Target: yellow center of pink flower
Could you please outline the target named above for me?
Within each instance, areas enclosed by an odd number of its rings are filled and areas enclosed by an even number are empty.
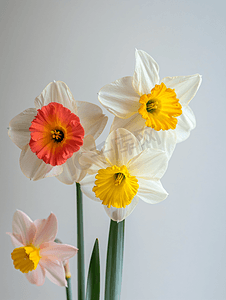
[[[163,130],[175,129],[177,124],[177,117],[182,114],[182,108],[180,104],[174,89],[167,88],[165,84],[161,82],[160,86],[156,84],[154,88],[152,89],[150,94],[145,94],[141,96],[139,101],[141,105],[138,111],[141,115],[146,121],[145,125],[154,129],[158,131]]]
[[[85,134],[84,129],[81,124],[79,118],[67,108],[61,104],[52,102],[47,105],[48,106],[43,106],[38,112],[29,129],[31,133],[31,139],[29,144],[31,151],[35,153],[39,159],[41,159],[47,164],[51,164],[52,166],[61,165],[65,163],[73,154],[78,151],[83,144],[84,134]]]
[[[19,269],[22,273],[27,273],[36,269],[38,264],[41,257],[39,252],[40,250],[40,248],[38,248],[34,247],[32,244],[24,247],[15,248],[11,255],[15,269]]]

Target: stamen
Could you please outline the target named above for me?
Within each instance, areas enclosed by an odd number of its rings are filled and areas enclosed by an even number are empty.
[[[55,141],[56,142],[62,142],[64,138],[64,133],[60,130],[56,129],[51,131],[52,137]]]
[[[156,110],[157,110],[158,106],[158,101],[154,100],[149,100],[146,104],[146,108],[147,112],[152,113]]]
[[[113,176],[115,176],[115,184],[116,186],[120,185],[125,178],[125,175],[122,173],[117,173]]]

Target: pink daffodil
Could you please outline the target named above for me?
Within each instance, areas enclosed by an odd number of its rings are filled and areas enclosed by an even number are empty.
[[[15,269],[18,269],[25,274],[30,283],[40,286],[44,284],[45,276],[46,276],[54,283],[60,286],[68,286],[65,278],[64,261],[74,256],[78,250],[76,247],[64,244],[59,244],[54,242],[57,232],[57,218],[52,212],[47,219],[38,219],[33,222],[24,212],[17,210],[13,216],[12,233],[8,233],[15,248],[11,255]]]

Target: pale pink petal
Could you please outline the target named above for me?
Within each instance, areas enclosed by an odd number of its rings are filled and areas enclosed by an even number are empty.
[[[43,243],[48,242],[54,241],[54,240],[56,236],[58,227],[57,220],[56,216],[52,213],[51,213],[49,217],[46,219],[41,220],[37,220],[36,219],[35,224],[37,227],[37,231],[33,242],[34,246],[38,246],[37,247]]]
[[[135,91],[132,84],[132,77],[124,77],[117,80],[112,83],[106,85],[100,90],[98,94],[98,98],[101,103],[105,108],[116,116],[122,118],[127,118],[131,116],[136,112],[137,112],[140,106],[139,101],[140,96]]]
[[[123,220],[130,215],[138,203],[139,202],[139,198],[136,196],[135,196],[129,205],[124,208],[116,208],[111,206],[109,209],[105,204],[104,207],[104,208],[108,216],[114,221],[115,221],[119,222]]]
[[[41,259],[39,263],[44,269],[45,267],[46,275],[50,281],[51,281],[55,284],[59,285],[60,286],[67,286],[67,282],[65,278],[65,271],[62,263],[56,260],[53,259],[55,258],[44,258],[46,259]]]
[[[159,84],[159,67],[155,60],[148,54],[145,52],[141,50],[136,50],[135,55],[136,60],[135,71],[133,77],[133,85],[135,90],[140,96],[144,94],[150,94],[151,91],[155,84]]]
[[[58,260],[64,261],[72,257],[76,254],[78,250],[76,247],[64,244],[61,244],[53,242],[48,242],[50,243],[45,243],[41,245],[40,252],[40,254],[44,260],[46,258],[44,257],[52,256],[56,257],[57,261]]]
[[[54,167],[49,164],[47,164],[42,160],[37,157],[35,153],[32,152],[28,144],[23,149],[20,156],[20,166],[22,171],[25,176],[32,180],[36,181],[47,177],[51,177],[59,175],[63,170],[63,166],[56,166]]]
[[[31,243],[32,243],[34,237],[36,232],[36,227],[31,219],[23,212],[19,210],[17,210],[14,214],[13,218],[12,227],[13,235],[17,237],[18,241],[20,241],[23,245],[27,245]]]
[[[64,82],[60,81],[56,81],[49,83],[44,89],[40,95],[35,99],[35,106],[37,109],[41,109],[42,107],[47,105],[52,102],[60,103],[61,104],[72,112],[76,114],[77,114],[76,105],[76,103],[71,92],[69,88]]]
[[[23,246],[22,240],[20,235],[13,235],[12,233],[6,232],[6,234],[7,234],[11,237],[11,241],[14,247],[23,247],[24,245]]]
[[[32,271],[27,273],[26,276],[26,277],[30,283],[34,284],[38,286],[40,286],[44,284],[45,280],[45,273],[46,273],[43,267],[38,264],[37,268],[36,269]]]
[[[103,114],[102,109],[98,106],[94,104],[88,102],[80,101],[76,101],[77,109],[77,114],[83,127],[85,131],[85,136],[88,135],[92,135],[94,139],[97,139],[105,128],[108,118],[108,117]]]
[[[16,116],[10,121],[9,126],[8,134],[12,141],[21,149],[27,144],[29,143],[31,136],[30,138],[30,133],[29,129],[34,118],[37,114],[37,110],[34,108],[30,108],[25,110],[21,113]]]
[[[176,94],[179,101],[182,105],[188,105],[197,92],[202,80],[202,79],[201,75],[197,74],[194,75],[182,76],[169,77],[165,77],[162,81],[166,86],[168,88],[175,89]]]

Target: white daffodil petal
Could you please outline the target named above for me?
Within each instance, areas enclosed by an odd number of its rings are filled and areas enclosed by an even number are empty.
[[[23,112],[19,114],[10,121],[9,126],[8,134],[12,141],[21,149],[27,144],[29,143],[31,136],[30,138],[30,133],[29,129],[31,125],[31,123],[37,114],[37,110],[34,108],[30,108],[23,111]]]
[[[93,200],[97,201],[98,202],[103,202],[98,198],[96,198],[95,194],[92,190],[95,184],[95,175],[87,175],[80,183],[82,192],[88,197]]]
[[[143,149],[149,148],[154,149],[159,149],[166,152],[168,159],[170,159],[175,148],[177,141],[177,135],[175,130],[170,130],[162,131],[164,130],[157,131],[149,127],[146,127],[143,134],[143,138],[141,141],[142,150]]]
[[[121,118],[127,118],[131,116],[138,111],[140,105],[139,102],[139,96],[134,90],[132,83],[132,77],[124,77],[115,81],[115,82],[106,85],[100,90],[98,94],[98,98],[102,105],[109,111],[115,115]]]
[[[113,165],[117,165],[119,166],[126,165],[129,160],[140,153],[141,152],[141,148],[139,143],[135,136],[129,131],[123,128],[120,128],[116,130],[111,132],[108,136],[102,151],[103,154],[109,162]]]
[[[74,164],[74,161],[73,156],[76,155],[75,153],[74,155],[66,161],[63,165],[63,170],[61,174],[56,177],[58,180],[65,184],[66,184],[70,185],[75,183],[76,173],[77,173],[77,169]],[[79,170],[78,171],[79,173]]]
[[[81,153],[83,152],[79,151],[75,153],[74,153],[72,157],[67,160],[66,163],[63,164],[63,172],[58,176],[56,178],[63,183],[66,184],[70,185],[75,183],[76,182],[80,182],[85,176],[87,172],[87,167],[80,164],[79,163],[79,159],[82,154]]]
[[[168,160],[166,155],[165,152],[160,151],[160,150],[147,149],[143,151],[138,155],[131,159],[127,165],[130,174],[138,179],[139,177],[144,178],[160,179],[164,174],[167,168],[168,164]]]
[[[111,206],[109,209],[105,204],[104,207],[104,208],[108,216],[114,221],[115,221],[119,222],[123,220],[131,214],[135,207],[138,203],[139,202],[139,198],[136,196],[135,196],[129,205],[124,208],[116,208]]]
[[[29,178],[34,181],[42,179],[46,177],[59,175],[63,170],[63,166],[58,166],[54,167],[48,164],[47,164],[42,160],[37,157],[30,149],[29,145],[26,145],[23,149],[20,156],[20,165],[21,169],[25,176]]]
[[[178,122],[175,130],[177,137],[177,143],[181,142],[185,140],[189,137],[190,133],[190,131],[196,127],[196,122],[195,117],[193,112],[189,106],[185,106],[181,108],[183,112],[178,118]]]
[[[86,102],[78,101],[76,101],[77,109],[77,113],[81,123],[85,131],[85,135],[91,135],[96,139],[98,138],[104,129],[106,125],[108,118],[108,117],[103,114],[102,109],[98,106],[94,104]]]
[[[44,89],[41,94],[37,97],[36,98],[34,102],[37,109],[41,109],[42,107],[47,105],[52,102],[60,103],[61,104],[65,107],[69,109],[72,113],[77,114],[76,103],[71,92],[69,88],[64,82],[60,81],[55,81],[50,83],[44,88]]]
[[[197,74],[193,75],[185,76],[165,77],[162,81],[166,86],[168,88],[175,89],[176,94],[179,101],[182,105],[188,105],[197,92],[202,80],[201,75]]]
[[[110,131],[111,132],[119,128],[123,128],[126,129],[136,136],[137,139],[138,137],[138,140],[142,139],[145,126],[145,119],[138,113],[134,114],[134,115],[127,119],[123,119],[116,117],[114,118]]]
[[[80,157],[78,159],[78,163],[76,160],[76,165],[83,169],[88,171],[88,174],[95,174],[97,173],[99,169],[103,169],[109,167],[110,165],[106,160],[105,156],[103,155],[98,151],[89,151],[85,152],[82,152]]]
[[[159,84],[159,67],[155,60],[148,54],[145,52],[141,50],[136,50],[135,55],[136,60],[135,71],[133,77],[133,86],[135,90],[140,96],[144,94],[150,94],[151,91],[155,84]]]
[[[77,182],[79,182],[85,177],[82,175],[88,171],[89,174],[93,174],[97,173],[100,168],[104,168],[108,166],[109,166],[106,161],[105,157],[102,155],[100,155],[100,152],[96,150],[95,139],[91,136],[86,136],[84,140],[84,143],[77,155],[75,155],[74,160],[74,164],[77,169],[81,170],[81,174]]]
[[[138,190],[137,196],[142,200],[146,202],[151,204],[155,204],[160,202],[164,200],[168,195],[168,194],[162,186],[161,182],[157,180],[147,180],[142,178],[138,178],[139,189]]]

